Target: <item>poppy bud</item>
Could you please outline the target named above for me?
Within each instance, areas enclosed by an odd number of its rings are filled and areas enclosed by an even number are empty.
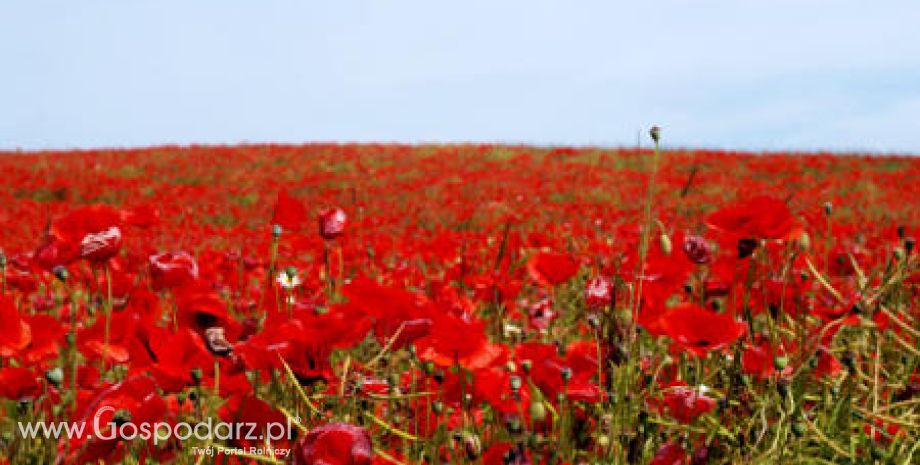
[[[344,234],[347,221],[347,216],[343,209],[337,208],[331,208],[321,212],[318,218],[320,235],[326,240],[332,240],[338,238]]]
[[[203,373],[201,369],[196,367],[197,368],[194,368],[190,371],[190,375],[192,379],[196,384],[200,383],[203,377]]]
[[[659,126],[652,126],[649,131],[649,134],[652,140],[657,144],[660,140],[660,132],[661,130]]]
[[[828,201],[829,202],[825,202],[823,206],[825,214],[829,217],[832,213],[833,209],[832,203]]]
[[[811,242],[809,234],[807,232],[803,232],[797,239],[797,245],[800,251],[805,252],[811,249]]]
[[[892,253],[895,259],[899,261],[904,259],[906,257],[906,253],[904,249],[900,247],[895,247],[892,251]]]
[[[803,423],[796,421],[795,423],[794,421],[791,427],[792,431],[796,437],[802,437],[805,433],[806,429]]]
[[[659,244],[663,254],[670,255],[673,249],[672,241],[668,235],[662,232],[659,236]]]
[[[53,268],[52,272],[57,279],[62,282],[66,282],[68,278],[69,274],[66,268],[62,265],[58,265]]]
[[[63,381],[63,371],[59,366],[54,368],[50,369],[45,372],[45,377],[48,382],[56,387],[61,385]]]
[[[5,268],[7,264],[7,258],[5,254],[4,254],[2,250],[0,250],[0,268]]]
[[[778,371],[781,371],[785,369],[788,364],[789,361],[787,357],[783,356],[776,356],[773,361],[775,369]]]
[[[542,401],[535,401],[530,404],[529,410],[532,420],[539,422],[545,420],[546,416],[546,408]]]
[[[283,231],[282,225],[276,224],[272,226],[271,234],[274,239],[278,239],[281,235]]]

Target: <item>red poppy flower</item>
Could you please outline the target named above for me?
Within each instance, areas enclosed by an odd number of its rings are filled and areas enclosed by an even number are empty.
[[[836,377],[842,370],[842,365],[832,353],[824,347],[820,347],[817,352],[817,363],[815,367],[814,374],[815,378],[828,377]]]
[[[77,421],[85,424],[82,437],[63,438],[58,445],[58,462],[64,464],[78,464],[95,463],[99,461],[116,461],[125,451],[125,441],[107,427],[116,422],[116,416],[129,421],[137,427],[152,430],[155,422],[164,421],[168,412],[166,401],[158,394],[156,383],[148,376],[136,376],[101,390],[84,405],[80,406]],[[105,429],[101,437],[92,436],[94,421]],[[146,444],[149,451],[153,446],[153,438]]]
[[[219,412],[220,418],[225,422],[232,424],[241,424],[252,425],[258,428],[253,432],[261,437],[267,438],[271,435],[273,441],[289,438],[289,432],[275,429],[275,425],[288,425],[285,416],[264,401],[248,393],[233,396],[222,406]],[[249,444],[244,435],[233,438],[235,444]]]
[[[166,289],[164,288],[176,289],[190,283],[198,278],[198,266],[194,258],[183,250],[176,252],[165,252],[150,256],[148,262],[152,285],[155,290]]]
[[[688,424],[694,421],[698,417],[715,409],[717,401],[709,397],[700,389],[696,389],[680,385],[675,385],[665,390],[664,396],[664,404],[667,408],[670,415],[676,420],[681,423]]]
[[[349,302],[341,307],[343,311],[350,312],[357,318],[364,316],[370,318],[373,322],[375,336],[382,345],[389,344],[396,350],[429,334],[433,323],[431,315],[434,310],[424,296],[415,294],[399,288],[381,285],[367,278],[357,278],[345,287],[343,291]],[[398,333],[397,340],[389,340]]]
[[[712,228],[741,238],[758,239],[786,239],[793,235],[797,230],[796,222],[785,201],[765,196],[758,196],[743,200],[710,214],[706,220],[706,224]]]
[[[370,465],[373,459],[373,452],[371,439],[369,433],[363,428],[345,423],[331,423],[314,428],[295,444],[292,451],[294,465]]]
[[[212,292],[191,291],[180,296],[177,300],[178,310],[177,317],[179,325],[191,329],[204,336],[206,330],[215,327],[223,328],[227,337],[234,341],[239,333],[241,328],[240,324],[229,315],[228,308],[228,303]]]
[[[41,386],[36,375],[31,369],[20,367],[7,367],[0,370],[0,397],[17,401],[36,398],[41,392]]]
[[[272,224],[279,225],[287,230],[296,231],[302,229],[308,218],[308,212],[302,203],[290,195],[285,191],[279,191],[273,211]]]
[[[432,361],[441,366],[452,366],[458,363],[467,368],[472,370],[488,366],[504,355],[504,347],[490,343],[484,332],[483,323],[477,320],[468,320],[450,315],[444,315],[435,320],[430,335],[421,339],[417,342],[420,359]]]
[[[322,238],[326,240],[332,240],[338,238],[344,234],[347,221],[347,214],[340,208],[335,207],[324,210],[318,216],[319,233]]]
[[[22,318],[9,297],[0,295],[0,323],[4,329],[0,333],[0,356],[6,357],[10,357],[14,355],[20,350],[26,347],[32,339],[32,331],[30,325]]]
[[[121,229],[117,226],[112,226],[99,232],[86,234],[80,244],[80,257],[93,262],[103,262],[114,256],[119,251],[122,241],[122,234]]]
[[[735,320],[732,316],[725,314],[718,314],[691,304],[682,304],[667,310],[661,317],[660,321],[664,334],[670,337],[679,347],[688,352],[702,357],[711,351],[722,349],[734,342],[746,333],[746,325]]]
[[[578,271],[580,264],[569,255],[547,252],[540,252],[531,257],[527,264],[527,269],[532,279],[546,287],[552,287],[565,282],[572,278]]]
[[[105,205],[93,205],[76,209],[52,222],[48,232],[48,242],[40,249],[48,259],[52,254],[57,264],[66,264],[78,258],[82,258],[95,262],[102,262],[114,256],[119,250],[122,242],[121,221],[121,215],[117,210]]]
[[[21,352],[25,361],[33,363],[49,359],[58,356],[63,341],[63,337],[66,331],[62,324],[56,319],[49,315],[38,314],[26,318],[28,325],[31,329],[31,341]]]

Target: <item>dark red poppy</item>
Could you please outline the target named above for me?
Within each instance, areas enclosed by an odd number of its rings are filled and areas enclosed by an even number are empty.
[[[363,428],[345,423],[330,423],[315,428],[309,432],[294,445],[292,451],[294,465],[370,465],[373,459],[373,450],[370,434]]]
[[[572,278],[578,271],[580,264],[573,258],[569,255],[549,252],[538,252],[527,262],[527,269],[531,277],[540,284],[546,287],[552,287],[565,282]]]
[[[157,290],[164,289],[176,289],[186,285],[197,279],[199,274],[197,263],[193,257],[186,252],[182,251],[175,252],[165,252],[150,256],[148,260],[149,271],[153,288]]]
[[[322,211],[318,216],[319,233],[322,238],[326,240],[334,240],[344,234],[347,222],[347,215],[341,208],[333,207]]]
[[[667,310],[661,317],[661,325],[665,335],[669,336],[681,349],[701,357],[712,351],[722,349],[734,342],[746,333],[746,324],[737,321],[731,315],[715,313],[692,304],[681,304]]]
[[[786,239],[793,235],[798,229],[794,218],[786,203],[781,200],[765,196],[758,196],[741,200],[727,207],[721,209],[709,215],[706,220],[706,224],[711,228],[736,236],[742,239]]]

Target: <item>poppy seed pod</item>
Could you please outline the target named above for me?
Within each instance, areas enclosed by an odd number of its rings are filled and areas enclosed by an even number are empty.
[[[661,130],[659,126],[652,126],[649,131],[649,134],[652,140],[657,144],[660,140],[660,134]]]
[[[788,366],[789,360],[786,356],[775,356],[773,362],[775,370],[782,371]]]
[[[280,237],[281,236],[283,231],[283,227],[282,226],[278,224],[274,224],[272,227],[271,233],[272,237],[276,239]]]

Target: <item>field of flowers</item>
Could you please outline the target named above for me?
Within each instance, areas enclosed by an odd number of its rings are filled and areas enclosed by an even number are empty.
[[[0,464],[287,464],[312,465],[427,464],[537,465],[618,464],[692,465],[733,463],[920,464],[920,259],[913,239],[920,234],[920,158],[631,149],[613,150],[492,146],[317,145],[266,145],[0,154]],[[255,425],[255,436],[133,438],[124,426],[199,424],[208,421]],[[116,436],[32,437],[22,434],[22,424],[95,421]],[[282,436],[270,434],[276,424],[291,425]]]

